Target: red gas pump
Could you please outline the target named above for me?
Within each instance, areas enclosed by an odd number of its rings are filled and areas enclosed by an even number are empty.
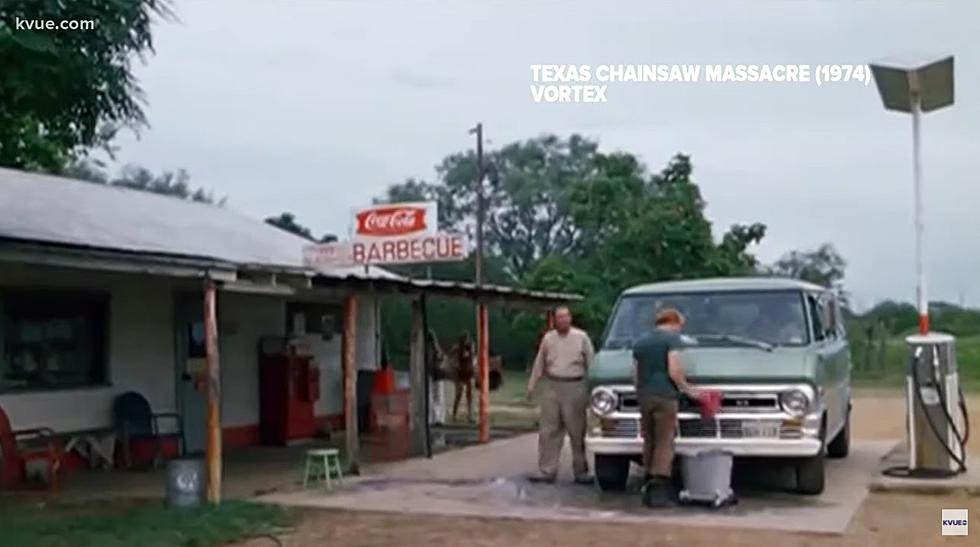
[[[277,337],[262,340],[260,352],[260,436],[262,444],[283,446],[291,441],[313,437],[316,433],[315,404],[319,397],[320,374],[311,354],[298,341]]]

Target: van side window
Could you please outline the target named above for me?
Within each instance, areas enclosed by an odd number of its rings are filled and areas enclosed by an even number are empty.
[[[823,341],[826,337],[826,329],[824,324],[822,311],[817,299],[813,295],[808,295],[807,300],[811,318],[814,340],[817,341]]]
[[[824,304],[826,308],[826,315],[829,319],[829,325],[825,326],[827,327],[828,336],[832,339],[837,339],[840,335],[840,325],[839,310],[836,298],[832,296],[827,296],[824,301]]]

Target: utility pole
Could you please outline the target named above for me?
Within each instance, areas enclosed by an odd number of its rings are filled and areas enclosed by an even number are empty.
[[[487,307],[486,303],[479,294],[484,282],[483,260],[484,256],[483,231],[485,216],[485,207],[483,183],[485,172],[483,153],[483,130],[482,123],[478,123],[471,131],[476,137],[476,149],[477,161],[475,189],[477,211],[476,230],[475,283],[477,288],[478,296],[476,311],[478,363],[478,374],[480,390],[479,395],[479,429],[478,436],[479,442],[484,443],[489,442],[489,332]]]
[[[476,246],[475,269],[475,282],[478,288],[482,286],[484,281],[483,274],[483,229],[485,213],[485,207],[483,191],[484,166],[483,155],[483,130],[482,123],[479,123],[469,132],[476,135],[476,150],[477,162],[475,187],[476,203]]]

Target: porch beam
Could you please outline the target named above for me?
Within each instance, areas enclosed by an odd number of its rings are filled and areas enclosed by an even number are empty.
[[[410,368],[411,422],[412,455],[431,457],[429,440],[428,383],[426,360],[425,313],[426,302],[424,293],[412,301],[411,307]]]
[[[488,315],[487,304],[482,300],[477,303],[477,332],[478,370],[480,390],[479,395],[479,443],[485,443],[490,440],[489,430],[489,416],[488,412],[489,402],[489,336]]]
[[[359,474],[359,438],[357,412],[356,387],[357,374],[355,357],[357,301],[354,294],[348,294],[344,300],[343,315],[342,360],[342,367],[344,375],[344,406],[345,428],[345,443],[348,467],[348,471],[352,474]]]
[[[213,504],[219,504],[221,500],[222,482],[222,447],[220,409],[221,394],[220,375],[220,362],[218,350],[218,334],[216,304],[216,287],[212,278],[206,278],[204,284],[204,318],[207,382],[208,386],[207,397],[207,443],[206,448],[207,472],[207,500]]]

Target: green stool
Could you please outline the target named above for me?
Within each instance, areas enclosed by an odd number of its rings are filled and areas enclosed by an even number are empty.
[[[333,485],[332,481],[332,477],[337,478],[339,483],[343,484],[343,475],[340,462],[339,449],[309,449],[306,453],[305,469],[303,483],[303,488],[307,488],[310,480],[316,481],[322,477],[326,483],[327,490],[332,490]]]

